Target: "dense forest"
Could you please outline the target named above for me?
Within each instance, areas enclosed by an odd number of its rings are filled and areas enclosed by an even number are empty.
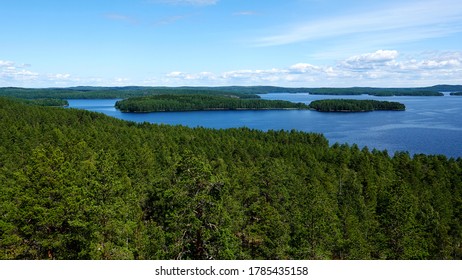
[[[330,88],[326,87],[318,88],[292,88],[268,86],[250,86],[216,87],[215,89],[226,91],[253,94],[282,93],[307,93],[319,95],[359,95],[363,94],[379,96],[443,96],[442,92],[447,92],[462,91],[462,85],[437,85],[429,87],[403,88],[383,88],[361,87],[339,88]]]
[[[401,111],[405,110],[405,105],[401,103],[397,102],[382,101],[372,100],[364,100],[342,99],[326,99],[324,100],[320,100],[312,101],[309,105],[309,107],[318,111],[325,112],[363,112],[379,110],[384,110]]]
[[[429,87],[424,88],[420,88],[422,89],[435,91],[444,92],[453,92],[462,91],[462,85],[446,85],[442,84],[444,85],[437,85]]]
[[[26,99],[17,98],[10,98],[17,101],[18,102],[20,102],[31,105],[44,106],[67,107],[69,105],[68,101],[63,99],[49,98]]]
[[[258,131],[245,128],[218,130],[127,122],[89,111],[29,105],[0,97],[0,259],[462,259],[462,160],[436,155],[410,155],[404,151],[391,155],[386,152],[341,144],[330,145],[322,135],[290,131]]]
[[[42,98],[73,99],[107,99],[124,98],[162,94],[199,94],[230,95],[242,98],[258,98],[257,94],[278,93],[307,93],[319,95],[360,95],[364,94],[376,96],[442,96],[444,91],[451,92],[462,91],[462,86],[454,85],[437,85],[437,86],[417,88],[379,88],[363,87],[341,88],[296,88],[265,86],[233,86],[211,87],[144,87],[136,86],[114,87],[89,87],[85,86],[62,88],[28,88],[8,87],[0,88],[0,96],[23,98],[27,99]]]
[[[260,98],[259,95],[219,90],[212,88],[185,88],[163,87],[84,87],[62,88],[42,88],[38,89],[9,87],[10,88],[0,88],[0,96],[11,97],[26,99],[51,99],[109,99],[124,98],[155,95],[166,94],[199,94],[220,95],[236,97],[243,99],[247,98],[256,99]]]
[[[207,110],[240,110],[245,109],[249,110],[268,109],[308,109],[309,107],[302,103],[293,103],[288,101],[274,100],[250,99],[244,99],[233,97],[204,94],[169,94],[165,95],[156,95],[144,97],[136,97],[130,98],[116,102],[115,107],[123,112],[147,112],[170,111],[184,111]]]
[[[317,95],[360,95],[383,96],[442,96],[445,95],[437,91],[428,90],[424,90],[417,88],[363,88],[359,87],[357,88],[323,88],[313,89],[309,91],[310,94]]]
[[[462,96],[462,92],[453,92],[449,95],[458,96]]]

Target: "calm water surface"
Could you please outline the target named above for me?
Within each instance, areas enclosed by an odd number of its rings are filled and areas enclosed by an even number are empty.
[[[295,129],[301,131],[323,133],[332,145],[336,142],[340,143],[357,144],[361,147],[367,146],[371,149],[387,150],[391,153],[398,151],[408,151],[412,154],[420,153],[431,154],[441,154],[451,157],[462,157],[462,97],[451,96],[437,97],[383,97],[361,96],[325,96],[319,95],[278,93],[261,95],[263,99],[276,99],[308,103],[314,100],[332,98],[369,99],[393,101],[401,102],[406,105],[406,111],[400,112],[381,111],[360,113],[325,113],[302,110],[250,111],[208,111],[186,112],[136,113],[121,113],[113,107],[117,99],[103,100],[69,100],[70,107],[84,109],[103,113],[113,117],[131,121],[175,125],[179,124],[191,127],[225,128],[242,127],[264,130],[288,130]]]

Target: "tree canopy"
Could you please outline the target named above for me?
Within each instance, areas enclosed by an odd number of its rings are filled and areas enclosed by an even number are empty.
[[[21,98],[26,99],[106,99],[127,98],[131,97],[146,96],[164,94],[199,94],[220,95],[237,97],[243,99],[248,98],[257,99],[261,97],[250,93],[232,92],[209,87],[199,88],[167,87],[82,87],[60,88],[40,88],[36,89],[32,88],[23,88],[9,87],[7,88],[0,88],[0,96]]]
[[[318,111],[325,112],[362,112],[380,110],[402,111],[405,110],[405,105],[401,103],[397,102],[393,102],[372,100],[364,100],[342,99],[327,99],[323,100],[319,100],[313,101],[309,104],[309,107]]]
[[[354,87],[352,88],[319,88],[311,89],[308,93],[315,95],[360,95],[383,96],[443,96],[444,94],[432,88],[372,88]]]
[[[143,97],[135,97],[126,99],[121,101],[117,101],[115,107],[123,112],[147,112],[170,111],[183,111],[206,110],[240,110],[245,109],[249,110],[266,109],[308,109],[309,107],[302,103],[293,103],[288,101],[274,100],[250,99],[245,99],[234,97],[214,95],[204,94],[170,94],[166,95],[155,95]]]
[[[127,122],[89,111],[29,105],[0,97],[0,251],[0,259],[462,259],[462,160],[436,155],[410,155],[404,151],[393,154],[346,144],[330,144],[322,135],[295,131],[261,131],[244,128],[219,130]]]
[[[258,94],[277,93],[308,93],[316,95],[360,95],[364,94],[376,96],[443,96],[442,91],[461,91],[462,86],[438,85],[437,86],[418,88],[382,88],[362,87],[340,88],[299,88],[264,86],[232,86],[210,87],[148,87],[136,86],[114,87],[97,87],[85,86],[62,88],[30,88],[8,87],[0,88],[0,96],[5,96],[29,99],[42,98],[73,99],[107,99],[124,98],[162,94],[207,94],[231,96],[235,96],[241,98],[259,98]]]

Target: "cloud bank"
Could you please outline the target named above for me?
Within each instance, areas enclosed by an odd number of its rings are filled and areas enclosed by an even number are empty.
[[[363,86],[386,87],[407,87],[428,86],[438,84],[462,84],[462,52],[426,52],[414,56],[402,55],[396,50],[378,50],[374,52],[361,54],[345,58],[332,65],[316,65],[305,62],[298,63],[285,67],[266,69],[239,69],[222,72],[204,71],[195,73],[178,70],[161,75],[134,80],[124,77],[78,77],[64,73],[53,74],[36,72],[31,70],[32,66],[25,64],[20,64],[6,60],[0,60],[0,87],[7,86],[42,87],[87,85],[106,86],[140,85],[159,86],[186,86],[251,85],[269,85],[293,87],[344,87]]]
[[[314,87],[331,86],[335,87],[352,86],[401,87],[426,86],[437,84],[460,84],[462,75],[462,52],[438,52],[425,54],[420,58],[409,58],[401,59],[398,50],[379,50],[375,52],[357,55],[347,58],[334,65],[323,66],[306,63],[298,63],[284,68],[235,70],[221,73],[204,72],[200,73],[186,73],[178,71],[167,74],[156,82],[168,85],[270,85],[302,87]]]
[[[37,79],[39,75],[38,73],[29,70],[27,69],[31,66],[27,64],[18,64],[14,62],[10,61],[0,60],[0,87],[2,83],[3,84],[13,84],[19,82],[19,83],[27,81],[32,81]]]

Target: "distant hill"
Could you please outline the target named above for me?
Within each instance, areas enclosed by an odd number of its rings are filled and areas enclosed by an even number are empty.
[[[430,90],[442,92],[458,92],[462,91],[462,85],[436,85],[434,86],[433,86],[425,88],[421,88],[421,89],[425,89]]]
[[[44,98],[73,99],[102,99],[124,98],[162,94],[187,94],[208,93],[222,95],[231,94],[242,97],[247,96],[251,98],[257,98],[255,94],[282,93],[307,93],[321,95],[360,95],[364,94],[376,96],[442,96],[442,92],[462,92],[462,85],[436,85],[431,87],[409,88],[384,88],[362,87],[338,88],[320,87],[322,88],[308,88],[302,87],[296,88],[268,86],[233,86],[211,87],[155,87],[135,86],[113,87],[104,87],[82,86],[63,88],[31,88],[9,87],[0,88],[0,96],[5,96],[29,99]]]

